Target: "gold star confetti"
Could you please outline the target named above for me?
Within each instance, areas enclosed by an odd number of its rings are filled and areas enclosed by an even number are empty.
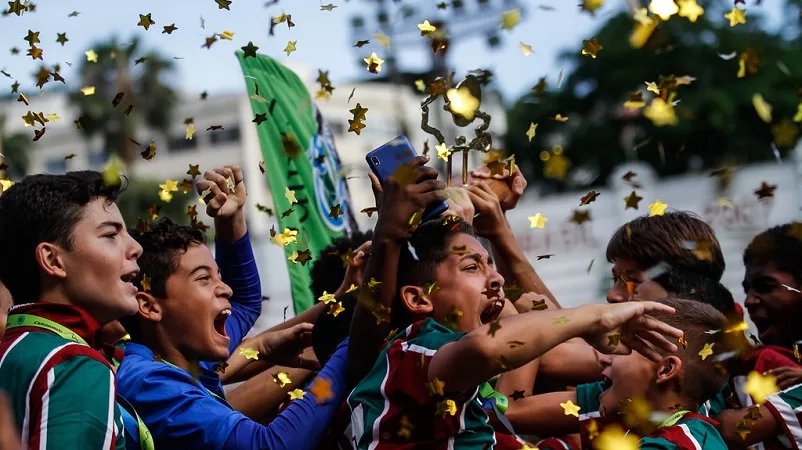
[[[215,0],[215,2],[218,6],[218,9],[225,9],[230,11],[229,5],[230,6],[232,2],[231,0]]]
[[[344,214],[343,210],[341,208],[339,203],[330,208],[329,217],[331,217],[336,220],[342,215]]]
[[[702,360],[704,360],[709,356],[713,354],[713,347],[716,343],[706,343],[703,349],[699,351],[698,355],[701,356]]]
[[[95,86],[87,86],[82,88],[81,87],[80,92],[85,96],[90,96],[95,94],[95,90],[96,90]]]
[[[455,416],[457,409],[455,401],[450,399],[445,399],[444,401],[438,402],[436,406],[436,410],[435,414],[442,417],[446,417],[448,415]]]
[[[564,324],[568,323],[569,319],[566,317],[564,316],[553,319],[553,324],[556,325],[564,325]]]
[[[653,99],[650,105],[643,109],[643,116],[650,119],[655,126],[661,127],[667,125],[675,125],[678,123],[678,119],[675,113],[673,106],[661,98],[658,97]]]
[[[151,13],[146,14],[148,15],[144,15],[140,14],[139,17],[140,18],[138,23],[137,24],[138,26],[142,26],[145,30],[149,30],[150,26],[155,24],[155,20],[154,22],[151,17]]]
[[[673,0],[651,0],[651,1],[648,7],[649,11],[658,16],[665,21],[678,12],[679,8]]]
[[[294,190],[291,190],[287,187],[285,187],[285,197],[289,203],[291,205],[299,202],[296,198]]]
[[[230,365],[226,362],[221,360],[222,361],[218,361],[216,370],[215,371],[221,374],[225,374],[225,372],[226,368]]]
[[[634,190],[629,196],[628,196],[624,198],[625,202],[625,210],[628,209],[632,208],[634,209],[638,209],[638,205],[639,201],[643,199],[643,197],[639,197]]]
[[[397,435],[406,439],[410,439],[411,435],[411,432],[414,427],[411,423],[406,415],[403,415],[401,419],[400,428]]]
[[[579,416],[579,412],[581,408],[580,406],[576,405],[570,400],[567,402],[559,404],[563,409],[565,415],[572,415],[578,418]]]
[[[66,36],[66,32],[64,33],[57,33],[57,37],[56,42],[61,44],[63,47],[65,43],[69,41],[69,40]]]
[[[332,315],[335,317],[337,317],[339,313],[340,313],[346,310],[345,309],[342,304],[341,302],[337,302],[334,304],[329,305],[329,309],[327,313]]]
[[[591,191],[581,198],[579,206],[584,206],[589,204],[593,202],[597,199],[600,194],[601,193],[594,191],[596,190],[591,190]]]
[[[647,87],[647,91],[652,92],[656,95],[660,96],[660,90],[656,83],[654,82],[643,82],[645,83]]]
[[[390,316],[391,311],[390,308],[386,307],[382,304],[380,304],[374,308],[372,312],[373,315],[376,319],[376,324],[379,325],[384,322],[390,323],[391,315]]]
[[[278,371],[278,372],[272,375],[273,381],[278,384],[282,388],[287,385],[292,383],[288,373],[282,371]]]
[[[612,424],[605,427],[603,431],[594,439],[593,444],[594,448],[598,450],[639,450],[639,438],[628,432],[625,432],[623,428],[617,424]]]
[[[172,192],[178,191],[178,187],[177,182],[169,179],[167,179],[164,184],[160,184],[159,186],[162,190]]]
[[[288,394],[291,400],[303,399],[305,394],[304,390],[298,389],[297,388],[293,390],[288,392]]]
[[[797,123],[802,122],[802,103],[801,101],[797,107],[797,110],[792,120]]]
[[[776,191],[777,187],[776,185],[768,185],[765,180],[761,182],[761,186],[753,193],[759,198],[757,199],[761,200],[765,198],[770,198],[774,196]]]
[[[746,421],[739,421],[736,425],[736,432],[740,437],[744,441],[750,432],[751,434],[751,430],[749,426]]]
[[[15,184],[14,182],[8,179],[0,179],[0,188],[2,188],[2,192],[6,192],[9,188]]]
[[[358,286],[355,284],[351,284],[351,286],[344,292],[347,293],[353,292],[357,290],[358,290]]]
[[[566,116],[562,116],[562,115],[558,113],[552,118],[550,119],[561,122],[565,122],[569,120],[570,119]]]
[[[98,59],[98,55],[97,54],[94,50],[91,49],[85,52],[86,59],[88,62],[97,63]]]
[[[765,101],[761,94],[755,93],[752,98],[752,103],[755,110],[758,115],[764,122],[769,123],[772,121],[772,107],[769,103]]]
[[[538,212],[535,216],[532,216],[528,217],[528,218],[530,222],[530,228],[544,228],[545,224],[549,219],[542,215]]]
[[[590,40],[583,40],[583,46],[581,52],[582,55],[590,56],[594,59],[596,58],[599,51],[603,49],[603,48],[598,42],[596,37],[594,37]]]
[[[117,186],[121,184],[120,173],[124,171],[124,167],[121,159],[115,155],[111,157],[107,163],[101,171],[103,176],[104,184],[108,186]]]
[[[28,2],[23,3],[19,0],[7,1],[9,8],[9,14],[12,13],[18,16],[24,15],[23,14],[28,11]]]
[[[512,30],[521,20],[521,15],[520,10],[516,8],[512,10],[501,13],[501,20],[500,29]]]
[[[167,26],[163,26],[163,29],[162,34],[172,34],[172,32],[178,29],[175,25],[175,23],[173,23]]]
[[[288,41],[287,45],[286,46],[283,51],[288,55],[286,56],[288,56],[296,50],[296,47],[297,41]]]
[[[625,107],[632,111],[638,110],[646,105],[645,101],[643,99],[643,92],[631,92],[628,94],[629,98],[624,104],[624,108]]]
[[[247,359],[259,360],[259,352],[256,350],[251,348],[245,347],[239,349],[239,355],[243,356]]]
[[[381,66],[384,62],[384,60],[378,57],[374,51],[369,57],[362,59],[367,65],[367,70],[371,73],[375,74],[381,71]]]
[[[648,206],[650,211],[649,213],[649,217],[656,216],[662,216],[669,204],[664,203],[658,198],[656,201]]]
[[[730,27],[734,27],[739,24],[746,24],[746,11],[736,8],[738,7],[733,6],[732,10],[723,16],[729,20]]]
[[[447,161],[449,156],[451,155],[451,150],[447,147],[445,143],[443,143],[435,146],[435,150],[437,151],[437,157],[442,160]]]
[[[753,371],[748,374],[747,381],[744,388],[745,392],[749,394],[758,405],[764,403],[768,396],[779,391],[776,382],[776,377],[773,375],[761,375],[758,371]]]
[[[538,124],[532,122],[529,127],[526,133],[525,133],[528,138],[528,140],[530,143],[536,134],[536,131]]]
[[[427,36],[433,33],[436,29],[436,27],[430,24],[429,20],[424,20],[424,22],[417,25],[417,26],[421,33],[421,36]]]
[[[432,380],[425,383],[430,395],[435,396],[433,395],[438,395],[442,396],[445,395],[444,392],[445,383],[436,377],[435,376]]]
[[[602,7],[604,3],[604,0],[582,0],[582,3],[579,5],[582,11],[589,12],[590,14],[595,16],[596,10]]]
[[[241,47],[241,49],[244,53],[244,58],[251,57],[256,57],[256,52],[259,48],[260,47],[254,45],[250,40],[247,45],[243,47]]]
[[[476,112],[480,105],[480,100],[473,96],[467,86],[463,86],[458,89],[451,88],[446,92],[446,96],[450,104],[450,110],[454,113],[459,114],[469,121],[473,120]]]
[[[352,113],[353,118],[348,120],[350,126],[348,131],[353,131],[355,134],[360,135],[362,129],[367,126],[362,122],[366,119],[366,112],[370,109],[364,108],[358,102],[354,108],[348,111]]]
[[[688,343],[684,335],[683,335],[678,338],[678,343],[684,348],[682,349],[687,349]]]
[[[317,400],[317,404],[322,404],[333,398],[334,395],[332,391],[332,381],[325,377],[318,376],[313,382],[309,388],[309,392],[315,396]]]
[[[318,300],[324,303],[328,304],[336,301],[336,297],[332,294],[328,293],[325,290],[322,295],[318,298]]]
[[[323,5],[321,5],[320,10],[323,11],[331,11],[338,6],[335,5],[330,3],[329,4]]]
[[[374,37],[378,40],[379,44],[384,47],[389,49],[391,44],[390,45],[390,41],[389,37],[379,31],[372,36]],[[362,42],[369,42],[367,41],[359,41]]]
[[[677,0],[679,7],[679,16],[687,18],[691,22],[696,22],[699,16],[703,15],[704,11],[702,7],[697,4],[696,0]]]
[[[531,46],[526,44],[522,42],[519,42],[518,46],[522,51],[525,56],[530,56],[533,52],[533,50]]]
[[[297,243],[297,237],[298,231],[287,228],[285,228],[284,232],[279,234],[275,234],[275,230],[271,230],[271,242],[283,247],[288,245],[292,243]]]

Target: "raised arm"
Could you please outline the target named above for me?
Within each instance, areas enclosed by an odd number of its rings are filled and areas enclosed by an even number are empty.
[[[394,299],[397,294],[397,274],[400,251],[414,229],[413,214],[421,214],[428,204],[445,198],[445,183],[436,179],[437,170],[424,166],[429,157],[418,157],[409,165],[402,166],[400,170],[388,179],[385,186],[380,186],[376,177],[372,179],[379,209],[379,215],[359,292],[358,300],[351,323],[350,334],[348,381],[354,384],[368,373],[374,364],[383,343],[391,330],[391,322],[382,319],[390,314],[379,314],[376,308],[391,313]]]
[[[251,328],[261,313],[262,301],[260,279],[249,237],[243,208],[247,195],[240,166],[228,166],[205,172],[203,179],[197,182],[197,189],[200,195],[206,194],[207,214],[215,219],[215,256],[224,281],[231,287],[233,294],[230,300],[232,307],[232,314],[226,322],[226,331],[230,339],[229,351],[232,352]]]
[[[615,305],[587,305],[572,309],[536,311],[503,318],[499,320],[500,327],[491,336],[490,329],[491,324],[483,325],[456,342],[446,344],[435,354],[429,367],[429,381],[436,377],[451,391],[459,391],[469,389],[499,374],[526,364],[560,343],[574,337],[583,337],[601,351],[616,353],[629,353],[632,349],[656,360],[660,356],[642,341],[647,341],[666,351],[676,351],[676,346],[662,335],[677,338],[682,335],[681,331],[649,316],[653,312],[673,314],[673,308],[654,302],[629,302]],[[620,333],[620,345],[611,346],[607,337],[614,333]],[[511,345],[517,341],[522,344]]]

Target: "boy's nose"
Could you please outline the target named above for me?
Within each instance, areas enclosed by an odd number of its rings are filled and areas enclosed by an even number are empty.
[[[599,358],[599,362],[602,368],[604,368],[609,367],[612,363],[613,359],[612,355],[605,354],[601,354]]]

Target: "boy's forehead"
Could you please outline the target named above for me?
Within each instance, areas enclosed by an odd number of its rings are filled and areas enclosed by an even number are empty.
[[[461,233],[451,239],[449,243],[450,259],[460,260],[464,257],[470,255],[479,254],[483,259],[487,259],[489,255],[487,251],[475,237],[462,233]]]
[[[216,262],[209,249],[205,244],[197,243],[193,243],[188,247],[186,252],[181,252],[180,255],[179,270],[186,273],[190,273],[191,272],[200,266],[206,266],[211,268],[212,270],[217,271],[218,269]]]
[[[87,222],[89,225],[96,226],[107,221],[113,221],[121,223],[124,226],[122,215],[116,203],[110,201],[105,197],[98,197],[93,199],[82,207],[81,214],[79,221]]]

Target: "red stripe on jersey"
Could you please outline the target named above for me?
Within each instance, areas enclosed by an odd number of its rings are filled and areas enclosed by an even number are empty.
[[[777,408],[771,402],[765,402],[763,405],[768,409],[776,421],[782,428],[782,433],[791,443],[793,450],[800,450],[799,446],[790,429],[785,419]],[[771,448],[786,448],[777,442],[776,444],[772,444]],[[802,413],[797,413],[796,416],[798,420],[802,423]],[[772,442],[777,438],[772,436],[771,440]],[[768,438],[765,442],[770,442]]]
[[[48,389],[47,376],[48,372],[59,364],[77,356],[83,356],[88,357],[105,365],[111,371],[112,367],[105,359],[102,354],[88,346],[72,343],[70,343],[57,353],[42,367],[33,383],[30,396],[30,420],[29,448],[38,448],[40,443],[41,433],[43,398]],[[112,432],[112,438],[110,450],[115,449],[116,438],[116,434]],[[116,379],[115,381],[115,389],[111,394],[113,398],[116,394]]]

